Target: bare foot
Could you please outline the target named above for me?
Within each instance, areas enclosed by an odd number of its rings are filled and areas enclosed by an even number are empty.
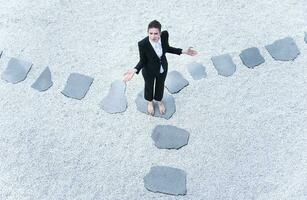
[[[162,101],[158,101],[159,109],[159,110],[161,114],[161,115],[165,114],[165,112],[166,110],[164,105]]]
[[[151,115],[153,116],[154,114],[154,109],[153,102],[148,102],[147,108],[147,112]]]

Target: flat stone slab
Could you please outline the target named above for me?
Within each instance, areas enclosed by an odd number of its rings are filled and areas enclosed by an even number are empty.
[[[228,54],[222,54],[224,55],[217,56],[213,56],[211,59],[213,63],[215,68],[217,71],[219,75],[226,76],[224,77],[231,76],[236,70],[236,66],[233,61],[230,55]]]
[[[168,73],[165,82],[165,86],[171,94],[177,93],[181,90],[188,85],[189,85],[189,82],[177,71],[172,71]]]
[[[31,86],[32,88],[37,90],[41,92],[44,91],[45,91],[50,88],[53,84],[52,78],[51,76],[51,72],[49,68],[50,67],[46,67],[44,70],[37,79]]]
[[[248,67],[249,68],[254,68],[254,67],[259,65],[265,62],[264,58],[263,57],[260,53],[259,49],[255,47],[251,47],[251,48],[246,49],[241,52],[240,55],[239,55],[244,65]]]
[[[206,69],[202,64],[195,62],[193,62],[187,65],[187,69],[190,74],[194,80],[199,80],[206,77],[207,76]]]
[[[114,113],[118,113],[123,112],[126,110],[127,106],[127,99],[125,95],[126,85],[127,84],[123,81],[121,80],[117,80],[113,82],[112,81],[111,87],[107,95],[103,99],[100,104],[100,107],[107,112],[112,114]]]
[[[300,52],[294,40],[290,37],[286,37],[286,38],[278,40],[277,40],[273,43],[269,45],[266,45],[265,47],[268,51],[270,54],[275,60],[284,61],[294,60],[300,53]]]
[[[77,73],[71,73],[69,77],[68,78],[66,85],[63,91],[61,91],[62,94],[70,98],[72,98],[80,100],[85,96],[91,85],[94,79],[88,76]]]
[[[175,127],[176,126],[166,125],[159,125],[154,128],[154,129],[151,136],[154,142],[155,142],[155,146],[160,149],[178,149],[188,144],[189,136],[189,132],[183,129]]]
[[[304,40],[306,44],[307,42],[307,32],[305,32],[305,35]]]
[[[7,67],[3,73],[2,74],[1,78],[6,81],[14,84],[22,81],[26,79],[27,75],[30,70],[32,66],[32,63],[22,60],[15,58],[11,58],[8,63]]]
[[[151,167],[150,171],[144,178],[144,185],[146,189],[152,192],[156,192],[161,193],[173,195],[184,195],[187,193],[186,184],[186,172],[180,169],[164,166],[155,166]]]
[[[162,100],[165,106],[166,111],[164,115],[161,115],[158,106],[158,105],[154,100],[154,117],[159,117],[167,119],[171,118],[171,116],[175,113],[176,109],[175,105],[175,101],[174,97],[169,94],[165,91],[164,92]],[[148,114],[147,111],[147,106],[148,102],[144,97],[144,90],[140,91],[137,96],[135,101],[137,108],[137,110],[143,113]]]

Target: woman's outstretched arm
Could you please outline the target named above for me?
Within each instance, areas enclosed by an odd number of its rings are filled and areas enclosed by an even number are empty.
[[[127,82],[128,81],[132,79],[135,73],[138,74],[141,69],[143,68],[146,63],[146,56],[143,50],[142,50],[140,42],[138,44],[139,52],[139,56],[140,58],[138,64],[133,68],[128,70],[123,76],[123,81]]]
[[[168,40],[169,36],[167,31],[165,31],[167,39],[166,38],[167,42],[167,50],[166,52],[175,54],[179,55],[182,54],[186,54],[192,56],[193,56],[197,54],[197,51],[196,51],[192,49],[194,47],[190,47],[186,50],[184,50],[180,48],[176,48],[169,45]]]
[[[192,49],[194,47],[190,47],[186,50],[184,50],[183,49],[182,54],[186,54],[192,56],[193,56],[197,55],[197,51]]]
[[[179,55],[183,53],[181,52],[184,51],[180,48],[177,48],[170,46],[168,41],[169,37],[169,35],[167,31],[165,31],[166,36],[167,46],[166,52]]]

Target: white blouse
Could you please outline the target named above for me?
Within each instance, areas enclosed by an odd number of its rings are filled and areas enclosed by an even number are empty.
[[[150,40],[149,40],[158,57],[161,58],[162,54],[162,49],[161,40],[160,38],[158,42],[154,42]],[[161,63],[160,69],[160,73],[163,73],[164,71]]]

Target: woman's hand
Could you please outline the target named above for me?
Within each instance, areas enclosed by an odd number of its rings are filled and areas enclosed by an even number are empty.
[[[126,82],[132,79],[137,70],[134,68],[130,69],[123,75],[123,81]]]
[[[192,56],[193,56],[197,55],[197,51],[192,49],[194,47],[190,47],[186,50],[183,50],[182,53],[185,54]]]

